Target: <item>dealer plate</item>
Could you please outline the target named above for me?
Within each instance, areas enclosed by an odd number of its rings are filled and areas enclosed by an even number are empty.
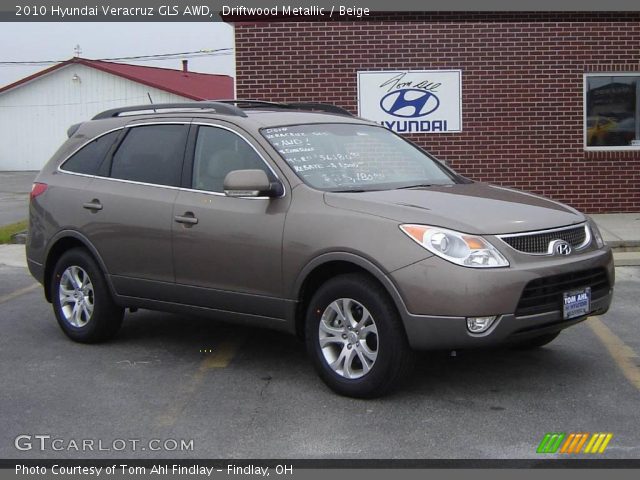
[[[591,294],[591,287],[587,287],[583,289],[568,291],[563,293],[563,319],[569,319],[586,315],[590,312]]]

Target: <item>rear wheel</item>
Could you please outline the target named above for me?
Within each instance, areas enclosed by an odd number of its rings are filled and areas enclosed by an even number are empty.
[[[542,335],[526,340],[517,343],[513,345],[513,348],[518,349],[524,349],[522,350],[538,348],[544,346],[548,344],[557,338],[561,332],[555,332],[551,333]]]
[[[413,355],[409,347],[401,321],[393,303],[380,285],[364,275],[351,274],[333,278],[320,287],[309,304],[306,321],[306,337],[307,349],[320,376],[327,385],[339,394],[355,397],[370,398],[380,396],[397,387],[410,370]]]
[[[125,310],[114,303],[102,272],[93,258],[83,249],[76,248],[66,252],[60,257],[54,269],[51,283],[51,296],[53,307],[58,323],[67,336],[75,341],[85,343],[95,343],[109,339],[117,332],[121,325]]]

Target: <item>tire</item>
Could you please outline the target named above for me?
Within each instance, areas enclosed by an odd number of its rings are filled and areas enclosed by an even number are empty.
[[[53,309],[59,325],[66,335],[74,341],[84,343],[95,343],[107,340],[114,336],[122,324],[124,309],[114,303],[103,273],[91,255],[85,249],[75,248],[66,252],[60,257],[53,271],[50,284]]]
[[[513,345],[513,348],[523,350],[530,349],[539,348],[548,344],[557,338],[561,332],[560,331],[556,332],[542,335],[523,341],[517,343]]]
[[[326,384],[338,394],[359,398],[375,398],[388,393],[397,388],[410,372],[413,364],[413,353],[409,346],[404,329],[395,306],[384,289],[375,281],[362,274],[348,274],[331,279],[321,286],[313,296],[307,309],[305,329],[307,350],[319,375]]]

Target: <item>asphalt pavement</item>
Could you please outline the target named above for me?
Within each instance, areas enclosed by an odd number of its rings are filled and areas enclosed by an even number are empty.
[[[122,330],[114,341],[96,346],[72,343],[61,333],[41,290],[23,267],[0,266],[0,379],[0,458],[398,458],[541,458],[535,451],[546,432],[613,432],[613,438],[601,458],[640,458],[640,318],[637,294],[640,289],[640,267],[619,267],[614,304],[609,314],[572,327],[546,348],[528,351],[499,350],[422,353],[408,386],[390,397],[367,401],[339,397],[326,388],[316,376],[299,340],[276,332],[232,326],[200,318],[145,311],[127,314]],[[87,440],[100,441],[103,451],[79,451],[69,446]],[[48,435],[62,450],[40,449],[35,435]],[[170,441],[164,450],[150,451],[150,440]],[[127,441],[126,449],[120,452],[118,440]],[[135,452],[129,440],[139,440]],[[174,448],[183,439],[187,448]]]
[[[409,385],[389,398],[367,401],[348,399],[335,395],[320,382],[306,356],[303,344],[295,338],[270,331],[232,326],[206,319],[146,311],[127,314],[123,328],[114,341],[94,346],[75,344],[62,335],[41,289],[26,271],[22,246],[2,246],[0,253],[0,321],[4,326],[0,341],[0,458],[541,458],[535,450],[546,432],[612,432],[613,438],[601,458],[640,458],[640,307],[636,298],[640,287],[640,267],[618,267],[615,300],[610,312],[567,330],[549,346],[533,351],[498,350],[421,353]],[[640,229],[640,214],[594,215],[607,241],[617,248],[616,265],[637,264]],[[0,173],[0,226],[26,218],[28,194],[36,172]],[[95,448],[78,451],[73,446],[91,440]]]
[[[28,215],[28,200],[33,181],[38,172],[0,172],[0,226],[6,225],[26,219]]]

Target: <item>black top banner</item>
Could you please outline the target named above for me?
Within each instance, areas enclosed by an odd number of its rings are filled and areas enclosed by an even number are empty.
[[[547,0],[525,1],[501,0],[470,0],[426,1],[416,5],[415,1],[397,0],[391,5],[388,1],[376,0],[340,2],[341,1],[303,0],[292,3],[276,0],[238,0],[232,1],[190,0],[113,0],[106,2],[86,0],[18,0],[0,5],[0,21],[19,22],[62,22],[113,21],[158,22],[189,21],[196,22],[229,21],[307,20],[311,18],[325,20],[375,20],[376,12],[401,12],[415,11],[428,12],[582,12],[590,11],[609,12],[640,11],[640,2],[633,0]]]

